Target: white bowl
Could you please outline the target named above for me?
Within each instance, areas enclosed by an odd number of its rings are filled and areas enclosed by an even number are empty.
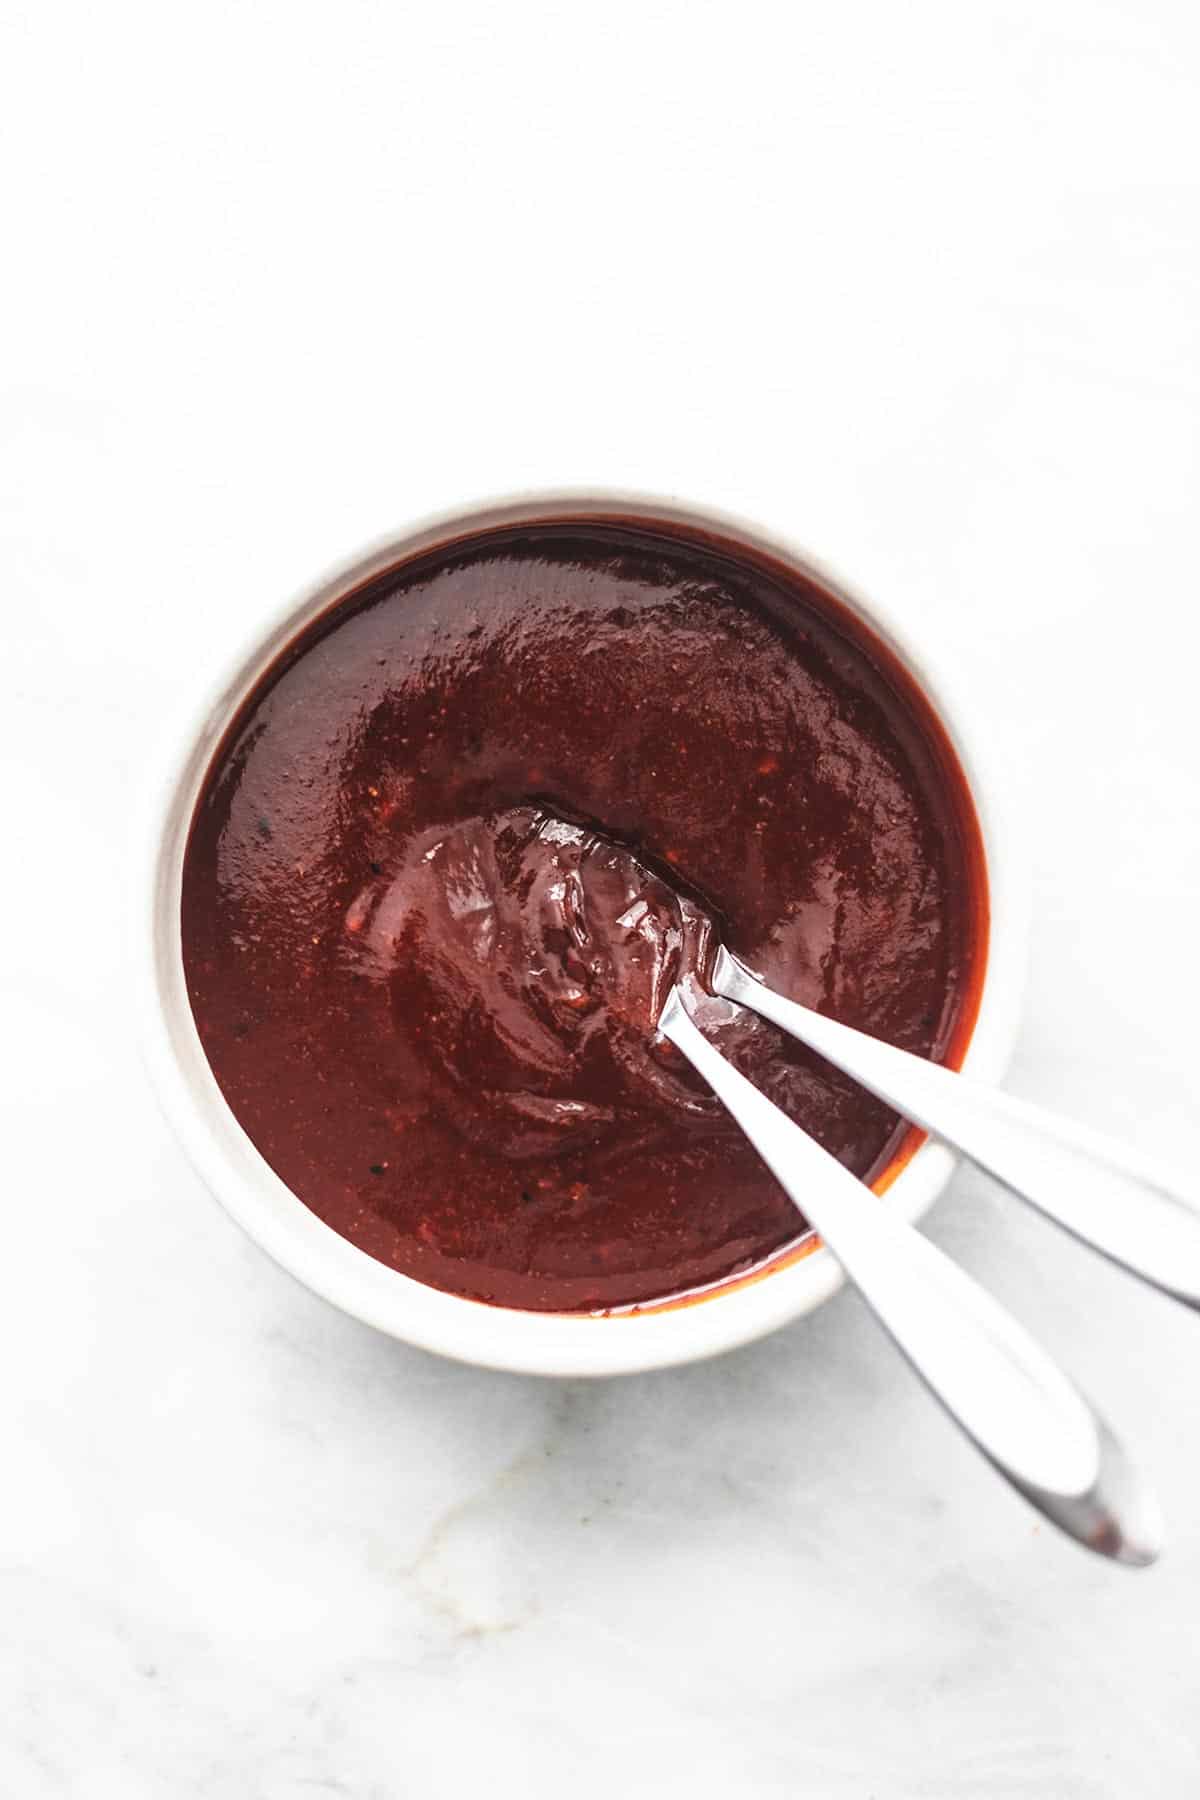
[[[975,801],[985,854],[991,928],[980,1008],[963,1067],[991,1081],[1002,1075],[1014,1041],[1024,968],[1028,889],[1002,806],[999,772],[958,684],[949,679],[930,646],[918,643],[878,602],[864,599],[787,541],[737,517],[667,499],[615,491],[558,490],[518,495],[428,518],[346,562],[261,626],[184,723],[156,775],[140,836],[138,885],[148,911],[137,916],[136,983],[145,1059],[159,1099],[196,1168],[218,1199],[254,1240],[307,1286],[356,1317],[398,1338],[457,1359],[507,1370],[562,1376],[610,1375],[688,1362],[749,1341],[813,1309],[840,1286],[841,1270],[824,1247],[724,1289],[659,1310],[596,1316],[537,1313],[497,1307],[446,1293],[404,1276],[354,1246],[311,1212],[273,1171],[238,1124],[213,1077],[196,1030],[185,987],[180,918],[182,865],[190,820],[210,759],[239,705],[283,647],[338,598],[399,561],[455,537],[509,523],[601,513],[677,521],[755,546],[830,589],[888,645],[919,683],[951,739]],[[888,1187],[886,1204],[914,1220],[924,1213],[947,1182],[957,1160],[944,1146],[926,1141]]]

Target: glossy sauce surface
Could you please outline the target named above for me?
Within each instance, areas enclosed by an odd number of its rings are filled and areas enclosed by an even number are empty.
[[[986,941],[986,905],[974,816],[948,745],[913,684],[832,598],[763,557],[667,526],[583,520],[505,529],[417,559],[379,578],[302,634],[245,704],[206,777],[185,856],[182,920],[186,974],[200,1039],[230,1106],[260,1151],[302,1200],[354,1243],[407,1274],[468,1296],[534,1309],[587,1310],[643,1303],[726,1279],[794,1245],[804,1230],[790,1204],[700,1081],[653,1029],[672,980],[703,969],[718,937],[782,991],[920,1053],[955,1056],[969,1031]],[[710,999],[700,1023],[741,1068],[852,1169],[870,1178],[894,1156],[904,1133],[888,1110],[763,1021]]]

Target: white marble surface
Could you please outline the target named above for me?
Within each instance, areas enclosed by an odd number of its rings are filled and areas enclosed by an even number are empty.
[[[679,3],[160,6],[9,5],[0,23],[6,273],[0,293],[0,669],[3,1238],[0,1319],[7,1438],[0,1498],[0,1792],[17,1800],[412,1800],[673,1794],[854,1800],[1194,1796],[1200,1776],[1200,1324],[1075,1251],[975,1178],[958,1179],[930,1228],[1058,1349],[1155,1472],[1172,1528],[1168,1559],[1140,1576],[1095,1563],[1039,1526],[934,1412],[851,1296],[760,1345],[703,1367],[596,1386],[543,1384],[450,1366],[382,1340],[298,1289],[248,1244],[200,1189],[147,1098],[129,1039],[118,944],[128,906],[124,816],[161,724],[242,627],[343,550],[423,509],[526,483],[592,480],[670,489],[756,512],[899,603],[955,651],[1004,734],[1037,869],[1032,982],[1013,1086],[1191,1161],[1200,1128],[1196,680],[1200,465],[1200,28],[1189,4],[735,6]]]

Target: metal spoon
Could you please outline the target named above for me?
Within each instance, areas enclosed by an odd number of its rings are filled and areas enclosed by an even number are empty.
[[[1159,1509],[1109,1428],[1027,1332],[949,1258],[884,1204],[721,1056],[692,1022],[679,987],[674,988],[660,1017],[659,1030],[690,1060],[728,1109],[789,1196],[817,1231],[930,1390],[999,1472],[1043,1514],[1086,1547],[1120,1562],[1140,1566],[1153,1562],[1162,1545]]]
[[[712,986],[723,997],[753,1009],[826,1058],[909,1119],[936,1135],[1076,1236],[1134,1274],[1193,1307],[1200,1307],[1200,1208],[1180,1194],[1160,1173],[1105,1137],[810,1010],[768,988],[722,946],[715,959]]]

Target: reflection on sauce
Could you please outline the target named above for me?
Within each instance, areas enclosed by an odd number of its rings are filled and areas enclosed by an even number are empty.
[[[797,1215],[708,1090],[652,1028],[673,980],[702,977],[717,936],[782,991],[917,1052],[954,1055],[968,1032],[986,932],[977,833],[960,776],[922,697],[835,602],[775,565],[671,527],[578,521],[493,532],[398,567],[334,610],[282,657],[241,711],[208,773],[184,859],[183,924],[187,981],[201,1040],[229,1104],[261,1152],[304,1202],[352,1241],[399,1270],[456,1292],[523,1308],[590,1309],[645,1302],[729,1277],[797,1241]],[[904,1132],[885,1108],[765,1022],[708,998],[701,1026],[757,1084],[855,1171],[870,1177],[892,1157]]]
[[[390,985],[398,1049],[410,1064],[409,1086],[425,1085],[442,1116],[489,1153],[525,1161],[615,1145],[622,1157],[687,1123],[713,1119],[720,1103],[672,1070],[681,1061],[669,1045],[655,1042],[657,1020],[673,983],[701,967],[711,930],[698,906],[676,894],[627,851],[574,824],[527,806],[423,833],[407,843],[396,864],[352,901],[349,922],[366,974]]]

